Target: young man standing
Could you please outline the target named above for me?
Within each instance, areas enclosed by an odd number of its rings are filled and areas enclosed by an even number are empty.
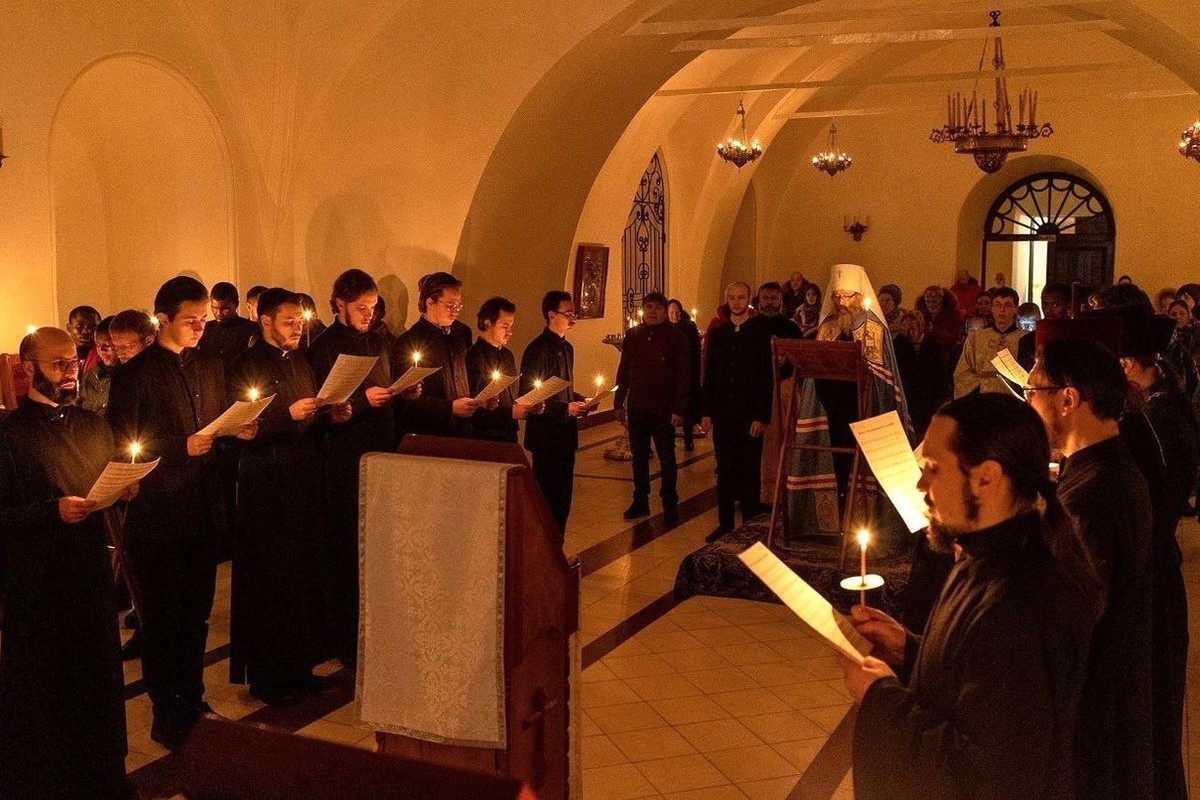
[[[477,396],[493,379],[493,375],[516,376],[517,372],[514,354],[506,346],[511,338],[515,322],[515,305],[504,297],[493,297],[483,303],[477,315],[478,338],[466,353],[467,368],[471,396]],[[515,402],[514,388],[510,386],[497,397],[497,407],[480,409],[473,418],[473,437],[481,439],[516,443],[518,439],[518,421],[540,410]]]
[[[210,307],[212,319],[206,326],[198,347],[200,351],[220,359],[227,370],[234,360],[249,347],[251,339],[258,333],[257,322],[243,317],[237,314],[240,301],[237,287],[227,282],[218,282],[212,286]]]
[[[1027,332],[1018,326],[1017,313],[1019,298],[1015,290],[1006,287],[994,290],[991,302],[992,325],[981,330],[973,331],[967,337],[954,376],[954,393],[957,398],[973,392],[1006,392],[1004,381],[991,362],[998,353],[1007,348],[1015,358],[1018,353],[1018,343]]]
[[[661,292],[650,292],[642,301],[643,322],[626,334],[617,373],[616,416],[619,421],[627,422],[633,463],[634,490],[633,501],[623,515],[628,521],[649,515],[650,472],[649,467],[651,440],[660,461],[661,478],[660,495],[663,505],[663,519],[668,526],[678,522],[677,470],[675,454],[675,428],[682,423],[686,409],[690,375],[690,359],[684,334],[667,321],[667,299]]]

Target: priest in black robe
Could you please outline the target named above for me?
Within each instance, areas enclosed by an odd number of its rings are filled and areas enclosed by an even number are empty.
[[[409,433],[467,437],[471,436],[471,419],[480,405],[472,399],[466,364],[466,353],[471,344],[470,329],[457,319],[463,308],[461,282],[450,273],[438,272],[422,277],[419,283],[418,306],[422,315],[397,341],[392,350],[392,365],[396,378],[416,362],[422,367],[439,367],[439,371],[424,381],[421,396],[410,402],[396,404],[398,436]]]
[[[918,485],[930,510],[930,539],[945,551],[956,545],[962,551],[920,637],[881,612],[856,605],[851,621],[875,647],[862,665],[843,660],[849,692],[860,704],[853,739],[854,790],[858,800],[957,798],[1073,798],[1072,744],[1077,703],[1085,679],[1090,631],[1102,597],[1093,567],[1055,498],[1048,476],[1049,441],[1035,412],[1007,394],[965,396],[942,407],[932,420],[924,441],[922,473]],[[1045,520],[1035,510],[1039,494],[1047,505]]]
[[[475,397],[496,378],[505,376],[514,377],[518,375],[514,353],[506,346],[511,338],[515,321],[515,304],[503,297],[494,297],[484,302],[477,313],[477,327],[480,333],[475,343],[468,349],[466,357],[470,394]],[[484,407],[477,410],[472,420],[474,438],[492,441],[517,443],[519,420],[526,419],[532,413],[540,413],[544,408],[544,404],[534,407],[516,403],[515,384],[508,387]]]
[[[392,452],[395,447],[395,434],[389,346],[387,340],[372,327],[374,307],[379,298],[377,285],[371,276],[357,268],[344,271],[334,282],[331,305],[336,318],[313,342],[308,354],[316,387],[323,384],[340,355],[379,358],[370,374],[348,400],[354,412],[348,423],[328,427],[321,444],[324,487],[327,566],[327,617],[330,625],[329,638],[335,656],[348,665],[355,663],[357,655],[359,606],[358,496],[359,484],[359,461],[364,454],[374,451]]]
[[[162,458],[159,467],[142,482],[138,498],[129,505],[126,523],[127,565],[137,581],[141,595],[138,610],[143,640],[142,669],[154,713],[151,738],[169,748],[178,748],[199,717],[211,710],[204,701],[203,673],[208,627],[216,583],[216,527],[225,515],[219,469],[213,453],[214,437],[198,433],[225,410],[225,375],[221,362],[196,350],[204,328],[209,299],[207,289],[196,279],[181,275],[162,284],[153,304],[158,325],[157,340],[114,371],[107,415],[122,455],[136,442],[144,459]]]
[[[1086,339],[1064,338],[1045,342],[1025,393],[1045,423],[1052,445],[1064,454],[1057,495],[1089,547],[1105,587],[1105,611],[1096,624],[1089,660],[1087,679],[1081,699],[1075,745],[1077,792],[1085,798],[1154,798],[1152,671],[1152,507],[1148,484],[1120,433],[1119,425],[1129,385],[1116,356],[1104,346]]]
[[[235,361],[229,377],[229,401],[271,396],[275,398],[259,418],[257,435],[240,446],[237,527],[234,543],[231,604],[231,682],[249,684],[251,693],[271,705],[293,705],[304,693],[321,687],[311,670],[325,659],[323,592],[325,553],[318,440],[325,413],[333,423],[350,419],[349,403],[322,410],[310,362],[300,346],[305,327],[298,295],[276,287],[263,293],[257,300],[261,334],[253,346]]]
[[[73,340],[63,329],[43,328],[24,338],[19,354],[33,389],[0,427],[0,550],[4,607],[0,652],[0,798],[114,798],[131,796],[124,769],[127,744],[115,590],[103,516],[84,498],[116,450],[110,429],[101,416],[73,406],[79,365]]]

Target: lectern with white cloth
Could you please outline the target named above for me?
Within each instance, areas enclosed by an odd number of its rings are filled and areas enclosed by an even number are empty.
[[[578,565],[567,563],[554,520],[519,446],[449,438],[409,436],[396,454],[372,453],[361,460],[360,512],[361,615],[356,712],[361,723],[377,731],[381,751],[433,763],[470,769],[522,780],[542,798],[566,798],[570,781],[569,709],[573,640],[578,618]]]

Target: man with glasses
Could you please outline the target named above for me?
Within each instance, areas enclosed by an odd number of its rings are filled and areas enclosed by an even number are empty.
[[[587,413],[582,396],[571,387],[548,399],[542,412],[527,417],[524,446],[531,452],[534,473],[561,531],[565,530],[572,502],[575,458],[578,447],[578,419]],[[521,360],[521,393],[532,390],[534,380],[558,377],[573,383],[573,347],[565,338],[575,325],[576,313],[572,295],[562,290],[552,290],[543,296],[542,311],[547,327],[526,347]]]
[[[154,343],[158,330],[153,317],[143,310],[129,309],[115,314],[109,326],[109,337],[115,354],[121,364],[125,364]]]
[[[1065,455],[1056,496],[1081,533],[1097,565],[1105,591],[1105,610],[1095,626],[1086,680],[1080,702],[1075,741],[1076,793],[1078,797],[1145,798],[1155,797],[1153,775],[1151,668],[1151,506],[1148,486],[1120,433],[1119,425],[1129,384],[1116,356],[1100,344],[1079,337],[1048,340],[1025,388],[1025,396],[1044,422],[1052,447]]]
[[[101,416],[74,406],[80,365],[74,339],[60,328],[42,328],[23,338],[19,350],[22,367],[32,386],[29,394],[0,426],[0,574],[5,600],[0,668],[0,797],[130,797],[123,764],[127,749],[123,683],[116,618],[117,610],[103,518],[85,497],[109,460],[118,457],[111,431]]]
[[[469,328],[465,338],[459,331],[464,325],[454,326],[462,309],[462,282],[449,273],[437,272],[422,277],[418,283],[418,308],[421,316],[396,342],[391,351],[393,378],[397,377],[414,364],[424,367],[440,367],[439,371],[424,381],[421,396],[411,401],[396,403],[398,433],[401,439],[407,433],[470,437],[471,419],[480,406],[471,396],[465,355],[472,342]]]
[[[111,340],[109,331],[113,317],[107,317],[96,327],[94,348],[98,358],[97,363],[82,375],[79,388],[79,406],[102,416],[106,411],[111,380],[111,371],[119,362]]]

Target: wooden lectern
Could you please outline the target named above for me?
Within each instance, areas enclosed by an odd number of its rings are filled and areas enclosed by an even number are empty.
[[[808,450],[853,455],[847,494],[841,516],[842,542],[842,558],[844,562],[851,524],[851,517],[859,491],[865,489],[865,477],[862,473],[863,458],[859,446],[847,447],[795,443],[797,407],[802,395],[803,380],[808,379],[850,382],[856,387],[856,419],[863,419],[867,412],[867,403],[872,384],[872,376],[859,341],[820,341],[774,338],[772,344],[776,407],[782,407],[782,383],[781,372],[787,373],[787,365],[791,366],[791,379],[794,384],[790,402],[783,415],[783,433],[779,451],[772,514],[766,544],[771,548],[781,515],[787,515],[787,504],[783,496],[783,488],[787,479],[788,457],[793,450]]]
[[[503,565],[503,667],[506,746],[502,749],[449,744],[390,733],[376,733],[380,752],[444,766],[468,769],[522,782],[545,800],[569,796],[571,639],[578,626],[579,564],[567,562],[562,550],[563,538],[520,445],[452,438],[409,435],[399,446],[398,454],[517,465],[507,473]]]

